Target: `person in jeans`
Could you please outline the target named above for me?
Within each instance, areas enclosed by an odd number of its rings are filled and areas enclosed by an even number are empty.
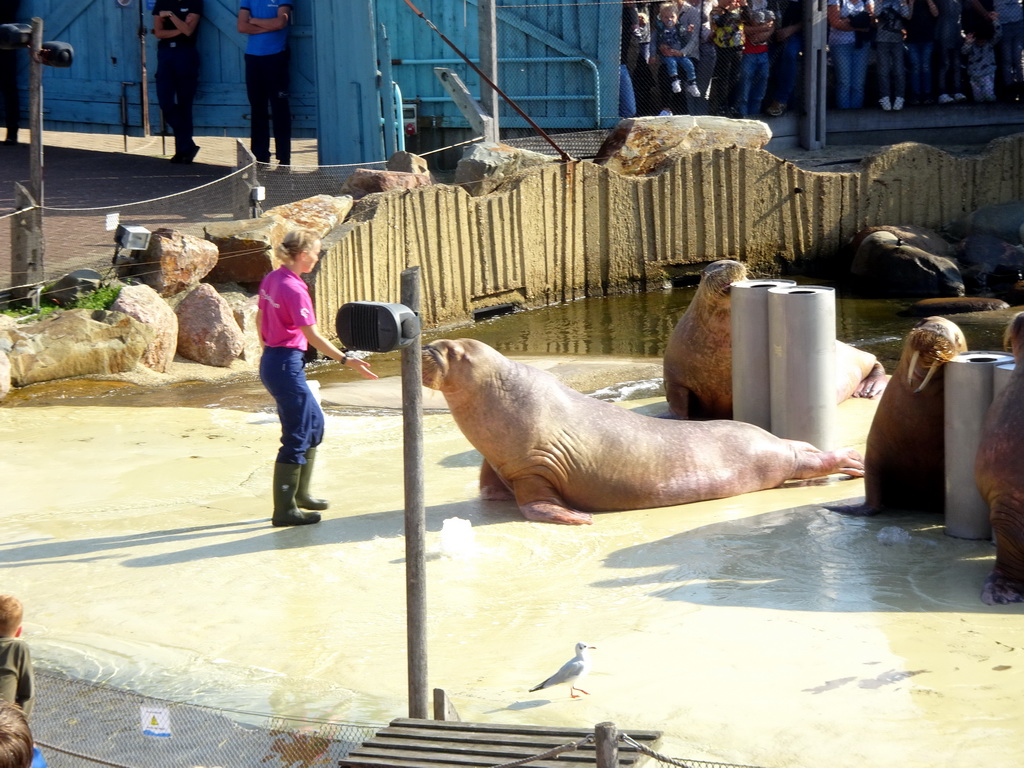
[[[699,9],[693,8],[696,15],[696,23],[680,24],[676,5],[671,2],[664,2],[659,8],[659,15],[657,29],[657,50],[664,63],[673,93],[679,93],[684,89],[680,77],[685,81],[685,89],[687,94],[695,97],[700,95],[696,82],[696,70],[692,55],[696,51],[699,40]]]
[[[910,0],[882,0],[877,16],[877,25],[875,34],[877,75],[879,94],[879,105],[883,111],[893,110],[898,111],[904,107],[905,99],[905,25],[911,14]]]
[[[833,61],[836,85],[836,108],[841,109],[858,109],[863,106],[867,68],[870,52],[870,34],[873,22],[873,5],[871,0],[829,0],[827,8],[829,50]]]
[[[712,33],[712,40],[716,48],[716,58],[714,74],[711,86],[711,109],[716,114],[731,117],[739,117],[738,88],[742,65],[744,38],[744,0],[720,0],[719,4],[713,8],[709,16]]]
[[[276,156],[283,167],[291,164],[291,117],[289,99],[289,66],[288,29],[292,8],[291,3],[280,0],[241,0],[237,24],[238,31],[248,36],[244,60],[247,95],[251,110],[251,151],[258,162],[269,163],[271,158],[270,147],[270,128],[272,119]]]
[[[1024,55],[1024,9],[1020,0],[993,0],[993,10],[999,23],[1000,38],[997,44],[1001,90],[999,96],[1002,101],[1014,101],[1024,97],[1022,90],[1024,82],[1024,71],[1022,71],[1022,55]]]
[[[936,29],[935,54],[937,66],[938,103],[943,104],[964,101],[966,97],[963,91],[963,82],[961,62],[961,48],[963,44],[963,31],[961,25],[963,10],[963,0],[936,0],[939,11]]]
[[[782,17],[774,36],[776,42],[780,47],[775,68],[775,83],[771,102],[766,110],[769,115],[775,117],[782,115],[788,107],[796,85],[800,59],[803,47],[803,38],[802,31],[803,17],[802,0],[789,0],[782,12]]]
[[[756,9],[748,9],[744,25],[745,39],[737,105],[742,116],[752,117],[759,114],[766,94],[770,69],[768,43],[774,31],[774,14],[771,10]]]
[[[937,24],[938,10],[935,0],[910,0],[911,16],[907,23],[906,47],[909,66],[909,88],[911,104],[934,104],[932,92],[931,60],[933,51]]]

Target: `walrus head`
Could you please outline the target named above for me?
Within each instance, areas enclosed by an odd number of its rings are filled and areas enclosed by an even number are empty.
[[[744,264],[735,260],[726,259],[713,262],[702,270],[698,291],[710,296],[723,297],[728,294],[731,284],[747,278],[747,270]]]
[[[440,339],[424,346],[422,352],[422,384],[431,389],[439,390],[458,384],[453,380],[461,377],[453,369],[470,370],[458,364],[483,359],[495,350],[484,343],[474,339],[458,339],[454,340]]]
[[[1004,349],[1012,353],[1018,366],[1024,362],[1024,312],[1020,312],[1013,317],[1005,330],[1003,339]]]
[[[942,317],[934,316],[923,319],[917,323],[908,335],[904,345],[903,360],[907,360],[907,386],[912,387],[919,382],[915,392],[923,391],[943,365],[968,349],[963,333],[956,324]]]

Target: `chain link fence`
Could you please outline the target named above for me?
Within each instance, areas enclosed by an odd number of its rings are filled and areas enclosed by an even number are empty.
[[[102,685],[75,680],[56,672],[36,670],[37,700],[31,723],[33,735],[50,768],[93,768],[98,765],[119,768],[251,768],[261,766],[285,768],[298,765],[308,768],[334,766],[354,748],[375,734],[383,725],[354,724],[235,711],[169,701]]]

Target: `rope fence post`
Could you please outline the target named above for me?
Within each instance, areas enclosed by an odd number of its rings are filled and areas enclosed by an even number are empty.
[[[618,768],[618,730],[613,722],[603,722],[595,725],[595,755],[597,768]]]
[[[15,204],[17,212],[11,218],[11,285],[23,287],[42,280],[43,228],[43,219],[42,210],[29,190],[20,183],[15,183]],[[16,298],[23,298],[27,289],[18,289]]]

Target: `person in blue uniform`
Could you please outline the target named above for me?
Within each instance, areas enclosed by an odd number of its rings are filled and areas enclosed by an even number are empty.
[[[291,119],[289,97],[289,68],[288,27],[292,10],[292,4],[278,0],[240,0],[237,30],[248,36],[244,58],[247,95],[251,110],[251,137],[250,148],[255,159],[262,163],[270,163],[270,129],[272,120],[276,156],[282,167],[291,165]]]
[[[308,288],[301,276],[312,271],[319,259],[321,240],[315,232],[300,228],[288,233],[277,250],[282,265],[262,279],[258,297],[258,326],[263,349],[260,365],[260,379],[276,402],[282,429],[281,443],[274,469],[273,491],[274,507],[272,521],[273,526],[291,526],[317,523],[322,518],[318,510],[328,509],[328,501],[309,496],[309,485],[317,448],[324,435],[324,416],[316,399],[308,387],[303,369],[305,353],[309,346],[355,370],[368,379],[378,378],[367,362],[340,350],[319,332]]]
[[[193,139],[193,104],[198,87],[199,71],[199,54],[196,46],[198,25],[203,12],[203,0],[156,0],[153,8],[154,34],[158,41],[156,83],[158,101],[166,122],[173,132],[175,143],[175,153],[169,162],[178,164],[191,164],[199,150]]]

